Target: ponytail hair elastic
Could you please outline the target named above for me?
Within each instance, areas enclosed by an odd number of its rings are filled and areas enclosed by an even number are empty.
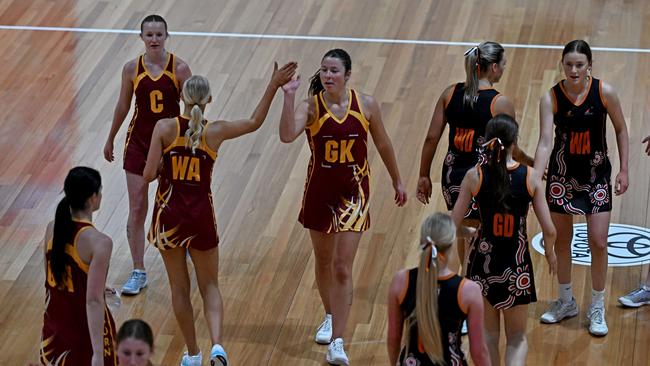
[[[487,148],[494,151],[495,145],[498,145],[500,150],[504,150],[504,146],[502,142],[499,137],[495,137],[486,142],[481,145],[483,148]]]
[[[433,263],[435,266],[435,260],[437,259],[438,255],[438,251],[435,245],[435,242],[431,239],[430,235],[426,237],[426,242],[422,245],[422,249],[425,250],[429,249],[431,252],[430,256],[430,260],[427,263],[426,268],[427,273]]]
[[[494,153],[495,148],[499,147],[498,148],[497,155],[497,162],[500,162],[502,153],[503,149],[504,151],[504,146],[502,142],[499,137],[495,137],[481,145],[484,149],[486,147]]]
[[[427,249],[428,246],[431,246],[435,248],[435,243],[431,237],[429,236],[427,236],[425,240],[426,240],[425,242],[421,244],[421,249],[423,250]]]
[[[478,46],[474,46],[472,47],[466,51],[465,50],[464,56],[466,57],[471,54],[474,53],[478,56],[479,55],[479,51]]]
[[[432,261],[434,260],[438,257],[438,253],[437,249],[435,245],[431,245],[431,257]]]

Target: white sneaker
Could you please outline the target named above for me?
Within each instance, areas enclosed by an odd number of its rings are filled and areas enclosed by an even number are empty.
[[[202,366],[202,353],[200,352],[196,355],[189,355],[186,351],[183,356],[181,361],[180,366]]]
[[[135,269],[137,270],[133,270],[130,276],[123,286],[122,289],[122,294],[129,295],[135,295],[139,293],[143,289],[147,286],[147,276],[145,271],[139,270]]]
[[[210,365],[213,366],[228,366],[228,360],[227,355],[225,351],[221,345],[217,344],[216,344],[212,346],[210,357]]]
[[[326,354],[326,360],[329,364],[336,365],[342,365],[349,366],[349,361],[344,349],[343,338],[336,338],[329,344],[327,353]]]
[[[315,342],[319,344],[330,344],[332,335],[332,314],[326,314],[324,320],[318,328],[315,337]]]
[[[646,290],[642,285],[641,287],[632,291],[626,295],[619,298],[618,301],[622,304],[628,307],[639,307],[643,305],[650,305],[650,290]]]
[[[576,316],[578,314],[578,310],[577,303],[573,297],[570,302],[564,302],[559,299],[554,302],[549,310],[544,313],[540,318],[541,322],[550,324],[559,322],[563,319]]]
[[[589,332],[593,335],[598,336],[603,336],[608,333],[608,329],[605,318],[605,311],[604,306],[595,306],[592,304],[589,309],[587,316],[587,318],[590,322],[589,328]]]

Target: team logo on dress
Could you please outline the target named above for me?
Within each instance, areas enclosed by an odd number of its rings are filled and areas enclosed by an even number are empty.
[[[650,263],[650,229],[636,226],[612,223],[609,227],[608,236],[608,262],[609,266],[632,266]],[[588,243],[587,230],[587,225],[584,223],[573,225],[573,236],[571,244],[572,254],[572,262],[581,265],[591,265],[591,256]],[[540,253],[544,254],[544,245],[541,232],[533,237],[531,242],[534,249]]]

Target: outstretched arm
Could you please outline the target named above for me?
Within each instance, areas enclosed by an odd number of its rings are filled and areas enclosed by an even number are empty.
[[[270,80],[262,96],[250,118],[231,122],[219,121],[217,133],[222,141],[238,137],[245,134],[255,131],[260,128],[266,118],[277,89],[287,83],[292,79],[297,67],[297,62],[289,62],[278,69],[278,65],[274,62],[273,72]]]
[[[295,109],[295,95],[300,83],[300,75],[295,79],[282,86],[284,96],[280,122],[279,127],[279,134],[281,142],[288,143],[293,142],[304,130],[308,123],[311,119],[308,100],[302,101]]]

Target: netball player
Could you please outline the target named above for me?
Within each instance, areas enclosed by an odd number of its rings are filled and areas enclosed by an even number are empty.
[[[542,185],[541,176],[532,168],[514,161],[512,155],[518,137],[518,125],[512,117],[501,113],[489,121],[486,127],[487,162],[470,169],[463,180],[460,193],[452,214],[455,224],[460,225],[473,196],[477,204],[480,217],[480,231],[468,257],[467,276],[480,285],[485,301],[484,321],[492,365],[501,365],[499,346],[501,315],[504,319],[506,340],[505,365],[525,365],[527,353],[526,324],[529,304],[536,301],[533,267],[527,237],[526,219],[531,201],[542,229],[545,246],[545,252],[551,274],[555,271],[556,261],[554,247],[556,232],[551,220]]]
[[[40,361],[42,365],[92,365],[117,366],[117,357],[114,349],[115,329],[113,318],[105,303],[105,286],[112,248],[112,242],[110,238],[96,229],[92,223],[92,213],[99,209],[102,197],[101,192],[101,177],[96,170],[85,167],[75,167],[69,171],[64,183],[64,197],[57,206],[55,220],[48,225],[45,239],[46,301],[40,351]]]
[[[470,352],[475,365],[490,365],[490,359],[483,333],[483,301],[479,285],[454,273],[446,264],[456,237],[456,229],[449,215],[441,213],[435,213],[426,218],[422,225],[419,243],[421,251],[419,267],[400,271],[394,276],[390,287],[388,301],[388,332],[387,343],[390,365],[419,366],[444,365],[468,365],[461,347],[461,327],[464,320],[469,319],[469,330]],[[402,335],[402,330],[406,328],[406,336]]]
[[[487,41],[471,48],[465,54],[465,63],[466,81],[454,84],[446,88],[437,101],[422,150],[420,164],[420,176],[417,189],[417,198],[426,205],[432,196],[432,184],[430,176],[431,165],[441,137],[447,125],[449,125],[448,149],[442,167],[441,181],[443,198],[450,212],[453,208],[459,194],[461,184],[466,172],[477,164],[485,161],[481,146],[485,141],[485,128],[489,120],[498,114],[503,113],[515,118],[515,109],[510,99],[493,88],[499,82],[505,71],[507,61],[504,48],[499,43]],[[478,214],[476,205],[474,202],[466,214],[463,225],[476,227],[478,223]],[[532,166],[533,160],[516,147],[513,153],[516,160]],[[465,262],[466,242],[459,238],[457,249],[461,265]]]
[[[566,78],[558,83],[540,99],[540,135],[535,158],[535,169],[542,171],[548,166],[548,176],[546,186],[546,194],[553,222],[558,232],[557,250],[558,266],[559,298],[541,317],[542,323],[556,323],[568,317],[577,316],[578,306],[573,295],[571,279],[571,243],[573,235],[573,216],[586,216],[589,248],[591,255],[591,274],[592,294],[587,316],[589,323],[589,332],[594,335],[603,336],[609,333],[605,318],[605,286],[608,263],[607,238],[612,206],[612,187],[617,196],[626,192],[628,185],[628,135],[625,121],[617,94],[611,85],[591,76],[592,54],[589,45],[584,40],[573,40],[564,47],[561,62]],[[615,131],[619,155],[619,172],[616,176],[613,188],[611,182],[611,167],[606,139],[606,116],[609,115]]]
[[[148,284],[144,264],[144,226],[148,205],[148,185],[142,177],[153,130],[157,120],[179,116],[179,99],[182,84],[192,73],[184,61],[166,50],[165,45],[168,35],[166,22],[160,15],[149,15],[142,20],[140,37],[144,43],[146,50],[144,54],[126,63],[123,68],[120,93],[114,113],[112,125],[104,149],[104,157],[109,162],[114,160],[113,149],[115,137],[129,111],[133,95],[135,95],[135,109],[129,126],[124,150],[123,165],[126,175],[129,204],[129,213],[127,221],[127,239],[129,244],[134,269],[122,288],[122,294],[136,295]]]
[[[279,69],[275,63],[270,81],[262,97],[250,118],[233,122],[219,121],[209,123],[204,118],[204,110],[212,98],[208,80],[202,76],[192,76],[184,83],[183,92],[184,112],[176,118],[160,120],[155,127],[143,177],[146,182],[151,182],[160,175],[148,241],[159,249],[168,275],[172,297],[172,307],[186,343],[188,352],[182,357],[181,366],[200,366],[202,357],[196,338],[193,311],[190,295],[190,282],[186,259],[188,251],[196,272],[198,286],[204,305],[204,313],[213,346],[210,355],[211,365],[228,366],[227,356],[222,346],[223,303],[218,284],[219,243],[211,190],[211,177],[218,150],[222,142],[257,130],[265,119],[276,91],[293,77],[298,64],[291,62]]]
[[[369,226],[369,191],[368,134],[370,134],[390,175],[395,192],[394,201],[399,207],[405,204],[407,197],[401,181],[392,145],[383,125],[379,104],[372,96],[360,93],[348,87],[347,83],[351,75],[351,59],[347,52],[341,49],[334,49],[327,52],[322,59],[320,68],[310,80],[309,97],[301,102],[294,111],[295,95],[299,85],[298,79],[284,86],[284,100],[279,131],[281,142],[292,142],[305,131],[311,151],[311,155],[299,221],[309,230],[316,259],[315,273],[319,291],[326,313],[325,318],[315,336],[316,343],[329,344],[326,360],[332,364],[345,365],[349,363],[343,344],[343,334],[351,306],[353,293],[352,268],[361,235]]]

